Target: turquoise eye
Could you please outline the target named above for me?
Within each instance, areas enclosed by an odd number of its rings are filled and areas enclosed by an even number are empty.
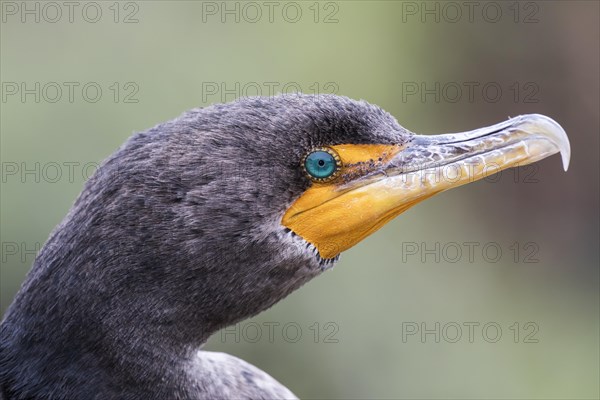
[[[311,152],[305,157],[304,164],[304,168],[312,180],[322,182],[334,178],[341,164],[340,158],[333,150],[326,148],[318,149]]]

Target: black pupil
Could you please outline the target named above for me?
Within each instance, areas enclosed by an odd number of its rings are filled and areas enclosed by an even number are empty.
[[[321,166],[321,167],[325,165],[325,161],[321,159],[322,160],[318,160],[318,165]]]

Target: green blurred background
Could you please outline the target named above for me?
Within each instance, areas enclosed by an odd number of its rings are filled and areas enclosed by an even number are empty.
[[[71,22],[67,6],[2,1],[1,38],[1,147],[2,169],[1,204],[1,311],[5,311],[32,263],[35,250],[67,212],[93,167],[117,148],[132,132],[146,129],[189,109],[241,96],[274,91],[332,92],[377,103],[395,116],[404,127],[419,133],[455,132],[491,124],[522,113],[543,113],[561,122],[572,141],[572,167],[564,174],[558,156],[438,196],[415,207],[345,254],[337,266],[261,315],[210,339],[205,349],[223,351],[239,356],[274,376],[302,398],[578,398],[599,398],[599,36],[599,3],[594,1],[503,2],[409,2],[379,1],[239,3],[177,1],[75,2]],[[475,242],[472,256],[465,243]],[[470,339],[468,323],[476,324]],[[421,337],[422,327],[433,332]]]

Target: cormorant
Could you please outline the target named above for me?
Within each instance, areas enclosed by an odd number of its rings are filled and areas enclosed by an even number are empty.
[[[334,95],[292,95],[266,98],[256,97],[192,110],[173,120],[136,134],[103,163],[87,183],[65,219],[52,232],[0,325],[0,397],[7,399],[153,399],[294,398],[292,393],[264,372],[232,356],[198,350],[215,331],[263,311],[334,264],[340,254],[413,205],[441,191],[474,181],[505,168],[527,164],[560,152],[566,170],[571,152],[565,131],[549,117],[526,114],[486,128],[464,133],[429,136],[415,135],[399,125],[392,116],[375,105]]]

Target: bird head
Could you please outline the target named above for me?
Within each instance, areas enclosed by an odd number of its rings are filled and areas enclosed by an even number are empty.
[[[279,245],[282,230],[300,238],[300,245],[313,253],[325,264],[361,241],[407,209],[437,193],[475,181],[510,167],[524,166],[560,151],[566,171],[571,150],[566,134],[556,122],[542,115],[523,115],[489,127],[468,132],[430,136],[414,134],[401,126],[390,114],[366,102],[330,95],[311,96],[301,95],[284,95],[273,98],[250,98],[214,108],[221,111],[223,116],[215,130],[221,133],[212,155],[218,155],[219,180],[238,180],[238,185],[222,185],[222,189],[233,188],[228,199],[249,200],[257,214],[245,216],[245,220],[257,222],[254,231],[277,236]],[[229,214],[221,208],[216,210],[215,217]]]
[[[352,247],[410,207],[442,191],[474,181],[507,168],[527,164],[560,152],[566,170],[570,155],[569,141],[560,125],[541,115],[524,115],[492,126],[463,133],[432,136],[416,135],[399,125],[392,115],[371,104],[333,95],[293,95],[249,98],[190,111],[176,119],[132,136],[91,178],[66,219],[52,235],[39,256],[21,296],[36,292],[41,302],[67,298],[69,306],[51,318],[73,320],[79,312],[81,320],[101,326],[89,332],[107,331],[106,324],[122,330],[122,326],[171,337],[176,343],[201,343],[215,330],[262,311],[332,265],[340,253]],[[90,321],[89,310],[101,310],[102,321]],[[38,283],[44,281],[55,290]]]
[[[215,210],[215,218],[229,214],[225,209],[231,205],[248,203],[250,208],[242,220],[255,222],[255,238],[270,234],[279,237],[282,230],[300,238],[302,243],[325,263],[361,241],[407,209],[437,193],[475,181],[507,168],[526,165],[558,152],[562,154],[564,169],[568,166],[570,151],[567,135],[556,122],[542,115],[524,115],[489,127],[461,133],[430,136],[413,134],[398,124],[394,117],[381,109],[366,102],[333,95],[283,95],[272,98],[250,98],[213,108],[221,117],[211,132],[219,132],[211,137],[213,166],[218,171],[215,178],[223,183],[219,189],[229,192],[220,208]],[[242,228],[237,217],[230,227],[234,232]],[[239,249],[245,246],[235,243]]]

